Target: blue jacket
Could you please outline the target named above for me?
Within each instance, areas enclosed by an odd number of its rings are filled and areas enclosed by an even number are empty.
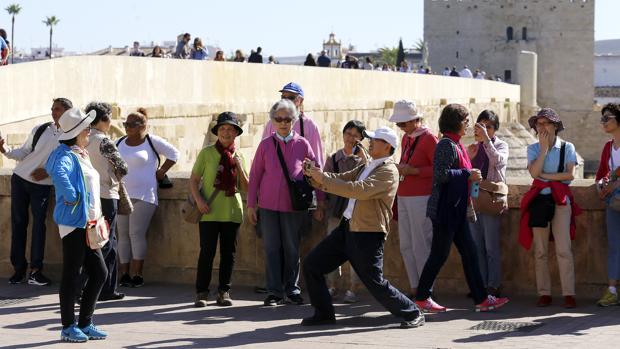
[[[85,228],[87,224],[88,210],[88,197],[82,170],[77,156],[71,151],[70,147],[64,144],[60,144],[50,155],[46,164],[45,169],[50,176],[55,189],[55,207],[53,215],[54,220],[57,224],[80,228]]]
[[[433,223],[447,228],[451,230],[455,229],[464,222],[466,218],[469,199],[468,180],[470,174],[468,170],[462,169],[447,169],[448,181],[442,185],[440,192],[437,208],[437,213]]]

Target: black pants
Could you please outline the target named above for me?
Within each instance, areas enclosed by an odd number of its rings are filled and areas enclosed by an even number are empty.
[[[220,243],[219,285],[218,290],[226,292],[230,290],[232,273],[234,265],[237,242],[237,237],[240,225],[239,223],[227,222],[199,222],[200,244],[200,252],[197,266],[196,289],[196,293],[208,292],[211,279],[214,258],[216,253],[218,238]]]
[[[11,180],[11,219],[12,233],[10,259],[13,266],[16,271],[23,272],[27,271],[28,263],[25,257],[27,237],[27,229],[29,222],[29,207],[32,212],[33,222],[32,226],[31,247],[31,269],[43,269],[43,264],[46,233],[46,228],[45,223],[50,194],[51,186],[35,184],[24,179],[13,173]]]
[[[348,260],[360,279],[376,300],[395,316],[411,321],[419,315],[419,310],[416,305],[403,294],[389,283],[383,276],[383,262],[384,232],[350,232],[348,222],[344,218],[338,227],[312,250],[305,259],[303,263],[303,272],[312,305],[318,314],[325,316],[330,316],[334,314],[334,308],[329,294],[324,275],[335,270]]]
[[[448,257],[453,241],[461,257],[462,263],[467,283],[472,295],[475,304],[479,304],[487,298],[487,293],[482,279],[478,261],[476,245],[469,230],[469,225],[466,218],[463,218],[461,222],[455,225],[455,228],[450,228],[446,225],[433,221],[433,234],[431,250],[420,278],[416,296],[416,300],[424,300],[430,297],[433,284],[438,274]]]
[[[80,270],[83,266],[84,272],[88,275],[88,280],[84,288],[81,300],[78,327],[84,327],[90,324],[100,292],[105,281],[108,272],[100,249],[94,250],[90,249],[86,244],[86,234],[85,229],[77,228],[62,239],[63,251],[63,267],[61,284],[59,293],[62,325],[65,328],[75,323],[75,300],[76,294],[80,280]]]

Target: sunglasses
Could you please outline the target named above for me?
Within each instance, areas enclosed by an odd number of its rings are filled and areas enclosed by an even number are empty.
[[[409,121],[405,121],[407,122],[397,122],[396,125],[398,127],[402,127],[406,126]]]
[[[122,123],[125,128],[132,128],[137,127],[142,125],[142,123],[140,122],[124,122]]]
[[[287,124],[292,122],[292,119],[288,118],[284,118],[276,117],[273,119],[276,123],[287,123]]]
[[[609,121],[610,120],[615,119],[615,117],[613,116],[605,115],[601,117],[600,120],[601,123],[605,123]]]

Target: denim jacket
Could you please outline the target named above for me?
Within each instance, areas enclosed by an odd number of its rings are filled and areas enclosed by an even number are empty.
[[[87,193],[83,173],[78,158],[72,151],[70,147],[64,144],[60,144],[50,155],[46,164],[45,169],[50,176],[55,189],[55,207],[53,215],[54,220],[57,224],[70,226],[78,228],[86,228],[88,214]]]

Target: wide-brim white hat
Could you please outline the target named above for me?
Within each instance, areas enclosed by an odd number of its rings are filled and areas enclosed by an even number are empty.
[[[63,113],[59,120],[60,129],[62,130],[62,133],[58,139],[61,140],[69,140],[75,138],[81,132],[90,125],[96,116],[96,110],[91,110],[88,114],[84,114],[80,109],[76,108],[71,108]]]
[[[421,118],[424,115],[418,111],[415,102],[412,102],[404,100],[401,100],[395,103],[393,113],[390,117],[389,121],[397,123],[410,121]]]

